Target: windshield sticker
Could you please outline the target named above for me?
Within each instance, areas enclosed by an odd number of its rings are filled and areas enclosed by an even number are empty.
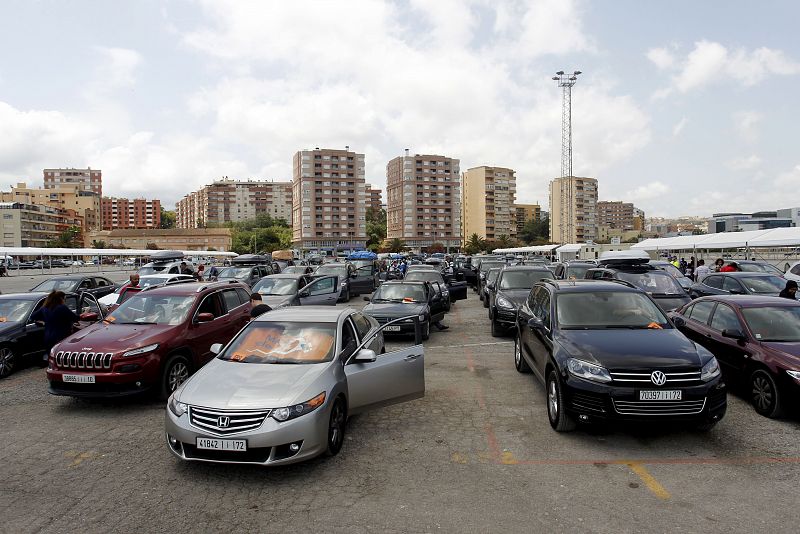
[[[758,333],[756,333],[755,336],[757,339],[761,339],[762,338],[762,334]]]
[[[663,328],[660,324],[655,322],[652,322],[647,325],[648,330],[649,329],[663,329]]]
[[[324,361],[333,347],[334,339],[329,333],[310,328],[306,328],[294,335],[287,335],[281,326],[276,325],[275,327],[265,328],[255,328],[244,338],[230,358],[232,361],[256,363],[262,361],[279,360]]]

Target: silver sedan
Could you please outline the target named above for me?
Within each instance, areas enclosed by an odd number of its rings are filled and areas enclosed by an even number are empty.
[[[336,455],[342,447],[348,416],[379,407],[424,397],[424,354],[422,345],[385,353],[382,328],[374,319],[350,308],[312,307],[291,307],[269,312],[252,321],[224,348],[218,344],[211,349],[219,354],[190,378],[170,397],[166,414],[166,441],[171,452],[183,460],[270,465],[293,463],[323,454]]]

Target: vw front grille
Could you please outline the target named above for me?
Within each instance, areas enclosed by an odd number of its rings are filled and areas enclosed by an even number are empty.
[[[611,371],[610,375],[613,381],[620,385],[643,386],[648,384],[651,388],[654,384],[651,378],[652,371]],[[659,387],[679,386],[684,387],[688,386],[699,385],[703,383],[700,378],[701,371],[664,372],[667,381]]]
[[[684,415],[695,415],[701,413],[705,407],[706,397],[697,400],[675,401],[627,401],[612,399],[615,410],[620,414],[625,415],[638,415],[642,416],[653,415],[673,416]]]
[[[95,369],[102,370],[111,368],[112,353],[90,352],[80,352],[58,351],[55,357],[56,366],[62,368],[87,369]]]
[[[218,410],[189,406],[189,420],[191,425],[205,432],[220,435],[228,435],[253,430],[261,426],[272,410],[252,411],[236,411]]]

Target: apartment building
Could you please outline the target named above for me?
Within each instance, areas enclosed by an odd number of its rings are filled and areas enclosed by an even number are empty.
[[[461,178],[458,159],[437,155],[410,155],[406,149],[406,154],[393,159],[387,163],[387,239],[402,239],[409,248],[420,250],[428,247],[435,243],[440,243],[447,247],[459,248],[462,244],[461,211]]]
[[[519,204],[518,202],[515,206],[517,233],[520,233],[528,222],[541,220],[542,215],[541,206],[538,204]]]
[[[161,205],[160,200],[132,199],[112,197],[102,197],[101,201],[102,221],[103,230],[124,229],[138,229],[159,228],[161,221]]]
[[[43,169],[43,180],[45,189],[58,189],[64,186],[76,186],[81,191],[90,191],[102,197],[102,170],[88,168],[84,169],[65,168],[63,169]]]
[[[559,177],[550,182],[549,191],[550,219],[550,240],[554,243],[583,243],[596,240],[598,183],[596,179],[584,177]]]
[[[366,230],[366,209],[368,205],[365,178],[365,155],[350,151],[348,146],[344,150],[332,149],[299,150],[293,157],[292,213],[293,243],[295,247],[317,251],[347,251],[364,249],[367,241]]]
[[[597,222],[598,226],[606,226],[611,229],[630,230],[634,230],[634,211],[635,209],[634,204],[620,201],[597,201]]]
[[[63,210],[72,210],[82,217],[82,229],[84,233],[90,230],[97,230],[102,229],[101,197],[93,191],[84,189],[80,184],[71,183],[49,188],[30,188],[24,183],[19,183],[7,192],[0,192],[0,201],[32,205],[41,205]]]
[[[260,215],[267,214],[274,218],[282,219],[290,223],[292,216],[292,189],[291,182],[282,182],[251,180],[236,181],[226,177],[187,195],[176,204],[176,227],[181,228],[200,228],[210,224],[223,224],[227,222],[236,222],[253,219]]]
[[[2,217],[2,247],[46,247],[49,241],[56,239],[62,233],[72,227],[83,228],[84,224],[82,217],[75,210],[63,210],[49,206],[28,204],[17,202],[0,202],[0,213]]]
[[[379,213],[382,208],[383,201],[382,198],[382,193],[381,189],[377,188],[371,184],[366,184],[366,191],[365,196],[367,204],[367,208],[372,210],[375,214]]]
[[[483,238],[493,240],[503,236],[514,238],[517,233],[515,202],[516,190],[516,178],[514,169],[499,167],[480,166],[467,170],[462,176],[462,185],[463,191],[461,208],[463,229],[462,238],[466,241],[471,235],[476,234]]]
[[[214,228],[176,229],[121,229],[97,231],[86,234],[84,243],[87,248],[91,246],[92,241],[104,241],[109,248],[117,248],[146,249],[153,245],[166,250],[230,251],[232,240],[230,228]]]

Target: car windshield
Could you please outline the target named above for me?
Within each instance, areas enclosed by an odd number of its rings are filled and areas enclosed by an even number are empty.
[[[373,302],[389,301],[392,302],[407,302],[411,303],[420,302],[425,302],[425,294],[423,286],[414,284],[386,284],[379,287],[372,299]]]
[[[36,300],[19,300],[8,298],[6,299],[0,299],[0,323],[15,323],[24,321],[27,317]]]
[[[566,268],[566,272],[565,274],[567,279],[581,279],[585,278],[586,272],[595,265],[587,264],[576,264],[574,265],[568,265]]]
[[[681,287],[675,279],[664,271],[659,270],[649,271],[636,273],[620,271],[617,275],[619,279],[626,281],[652,294],[661,295],[667,294],[672,295],[681,295],[685,294],[685,290]]]
[[[739,278],[739,280],[750,293],[759,294],[773,294],[778,293],[785,288],[786,282],[784,279],[776,276],[748,276]]]
[[[500,280],[500,288],[512,290],[517,289],[531,289],[535,283],[545,279],[550,279],[554,278],[553,274],[549,271],[527,270],[522,270],[518,271],[504,271]]]
[[[248,278],[252,270],[252,267],[229,267],[221,269],[218,275],[218,279],[235,279],[244,280]]]
[[[740,271],[745,272],[766,272],[766,273],[783,275],[783,273],[776,267],[770,264],[756,263],[742,263],[738,264]]]
[[[487,261],[483,261],[480,265],[480,271],[486,272],[490,269],[503,267],[505,264],[504,262],[492,261],[491,262]]]
[[[667,263],[662,265],[660,264],[656,267],[663,270],[675,278],[680,278],[685,276],[678,268],[671,264]]]
[[[336,323],[278,322],[254,321],[244,330],[218,358],[226,361],[261,364],[310,364],[330,361],[334,356]]]
[[[647,296],[636,292],[598,291],[594,292],[566,293],[557,296],[557,315],[559,324],[562,329],[605,329],[614,328],[645,329],[649,328],[658,329],[668,328],[669,324],[665,315]]]
[[[443,278],[441,274],[437,271],[433,270],[417,270],[406,273],[405,280],[412,281],[417,281],[442,282]]]
[[[298,289],[298,285],[297,280],[281,278],[263,278],[253,287],[253,291],[263,295],[291,295],[297,293]]]
[[[764,342],[800,342],[800,306],[773,306],[742,308],[742,314],[749,328],[757,340]]]
[[[346,276],[347,268],[344,264],[327,264],[319,267],[315,272],[315,274],[336,275],[341,277]]]
[[[69,292],[74,288],[79,281],[73,279],[69,280],[59,279],[51,279],[44,281],[35,287],[30,291],[43,292],[60,291]]]
[[[281,272],[287,274],[302,274],[306,272],[307,267],[303,266],[289,266],[282,270]]]
[[[153,295],[150,291],[137,293],[126,300],[116,310],[106,317],[106,321],[116,324],[150,324],[177,325],[182,323],[186,318],[194,300],[194,296],[171,296]]]

